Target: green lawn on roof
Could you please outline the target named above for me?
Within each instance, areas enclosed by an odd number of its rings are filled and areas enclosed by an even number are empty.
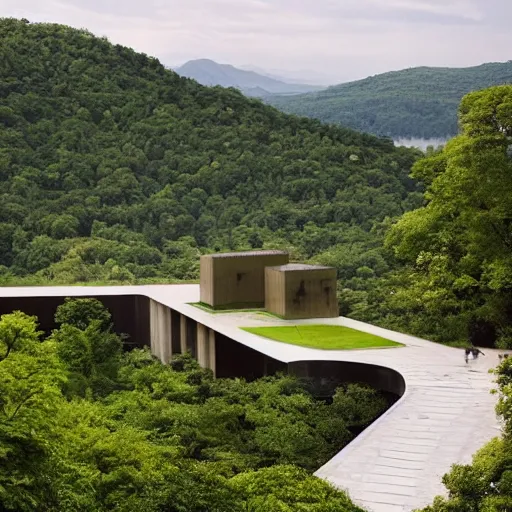
[[[296,325],[292,326],[260,327],[242,328],[244,331],[274,340],[280,342],[312,348],[331,350],[348,350],[393,347],[398,347],[403,345],[378,336],[356,330],[346,327],[335,325]]]

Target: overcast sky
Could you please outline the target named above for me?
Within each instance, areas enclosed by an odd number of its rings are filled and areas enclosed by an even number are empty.
[[[176,66],[190,59],[207,58],[239,66],[252,66],[288,75],[311,76],[313,81],[341,82],[387,71],[422,65],[463,67],[487,62],[512,60],[512,0],[0,0],[0,16],[24,17],[32,21],[51,21],[88,29],[97,35],[106,36],[113,42],[126,45],[159,58],[167,66]]]

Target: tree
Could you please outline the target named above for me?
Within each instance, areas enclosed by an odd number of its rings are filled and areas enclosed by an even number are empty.
[[[444,339],[440,331],[448,333],[452,340],[471,338],[475,343],[490,344],[511,324],[510,310],[512,305],[510,273],[512,269],[510,226],[512,222],[512,202],[509,192],[512,188],[512,161],[508,151],[512,134],[512,86],[501,86],[471,94],[463,99],[460,109],[461,134],[446,145],[441,154],[435,154],[420,162],[413,168],[413,177],[424,180],[429,186],[426,194],[427,204],[422,208],[405,214],[389,233],[386,244],[394,249],[397,257],[407,263],[412,273],[413,287],[399,290],[393,301],[400,300],[402,309],[418,312],[429,319],[422,334],[429,335],[428,328],[439,339]],[[439,319],[439,331],[433,327]]]
[[[89,391],[95,396],[103,396],[108,394],[115,388],[122,355],[122,340],[120,336],[112,332],[111,316],[107,309],[97,299],[68,299],[58,307],[55,317],[56,322],[61,324],[60,328],[52,332],[51,340],[56,343],[59,357],[66,366],[69,372],[69,381],[66,387],[67,396],[86,396]]]
[[[255,512],[277,511],[282,512],[294,512],[298,510],[306,512],[364,512],[360,508],[351,503],[345,493],[335,489],[326,482],[309,475],[305,471],[295,467],[286,465],[268,468],[257,471],[243,473],[232,478],[230,484],[233,489],[244,499],[244,510]]]
[[[350,252],[350,243],[344,235],[353,225],[367,235],[360,253],[380,246],[380,237],[373,234],[373,226],[419,203],[417,186],[407,175],[419,152],[393,146],[391,142],[336,126],[286,115],[233,89],[205,88],[170,71],[153,59],[84,32],[54,24],[28,24],[14,20],[0,20],[0,45],[2,49],[0,95],[0,175],[2,198],[0,202],[0,263],[10,268],[6,282],[28,284],[93,282],[160,282],[198,279],[198,255],[214,251],[280,247],[290,249],[295,258],[310,258],[339,245]],[[116,263],[107,270],[102,266],[111,259]],[[335,250],[331,260],[344,252]]]
[[[109,330],[112,326],[110,313],[99,300],[88,298],[82,299],[70,298],[66,298],[63,304],[59,305],[56,311],[55,320],[56,324],[68,324],[84,331],[93,321],[98,322],[99,328],[105,331]]]
[[[65,374],[58,359],[55,343],[49,341],[41,342],[35,318],[18,311],[11,314],[3,315],[0,320],[0,508],[9,511],[31,511],[38,508],[38,503],[51,493],[49,482],[45,478],[47,462],[57,424],[55,416],[61,400],[60,386],[65,382]]]

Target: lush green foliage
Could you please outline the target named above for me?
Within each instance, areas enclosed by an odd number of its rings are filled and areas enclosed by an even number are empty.
[[[289,97],[271,97],[267,100],[275,106],[287,112],[319,119],[324,122],[337,123],[365,132],[392,137],[447,138],[457,134],[457,110],[462,97],[468,93],[492,86],[512,83],[512,61],[505,63],[492,63],[470,68],[431,68],[423,67],[382,74],[362,80],[331,87],[321,92]]]
[[[411,150],[394,148],[392,142],[311,120],[288,116],[230,89],[205,88],[166,69],[156,60],[86,32],[61,26],[2,19],[0,29],[0,284],[72,283],[98,281],[123,282],[197,278],[200,252],[260,248],[287,248],[300,260],[323,253],[339,261],[340,275],[354,276],[359,267],[370,267],[377,276],[387,268],[379,225],[388,217],[395,217],[421,204],[423,198],[408,175],[418,154]]]
[[[391,326],[442,341],[469,340],[481,345],[492,345],[496,339],[501,347],[512,347],[512,241],[511,234],[512,212],[512,154],[510,150],[512,137],[512,86],[502,86],[467,95],[462,102],[460,112],[461,134],[448,143],[444,150],[433,153],[414,167],[413,176],[427,184],[426,206],[404,215],[388,234],[387,244],[406,265],[404,270],[380,283],[369,303],[375,307],[373,313]]]
[[[261,327],[244,328],[245,331],[278,341],[301,346],[331,350],[343,350],[401,346],[401,344],[382,338],[378,336],[341,326],[329,325],[297,325],[293,326]]]
[[[288,376],[266,378],[255,381],[213,379],[211,372],[201,369],[188,354],[173,360],[170,366],[161,364],[146,351],[137,350],[122,355],[119,339],[103,320],[109,317],[94,299],[69,301],[57,311],[61,326],[45,341],[36,330],[36,319],[17,312],[0,317],[0,510],[15,512],[42,511],[205,512],[276,512],[361,512],[344,494],[310,474],[347,443],[361,426],[365,426],[384,410],[387,402],[373,390],[353,384],[337,390],[330,404],[314,399],[299,381]],[[82,321],[94,310],[100,318]]]
[[[449,493],[449,498],[438,497],[431,506],[425,508],[422,512],[506,512],[512,509],[512,374],[512,359],[504,359],[497,371],[498,390],[500,395],[497,410],[504,422],[504,432],[503,437],[494,439],[479,451],[474,457],[472,465],[454,465],[449,473],[443,477],[443,481]]]

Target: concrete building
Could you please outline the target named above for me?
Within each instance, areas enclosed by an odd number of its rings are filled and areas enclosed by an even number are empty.
[[[265,272],[265,310],[287,319],[323,318],[338,317],[339,311],[336,294],[336,286],[337,276],[335,268],[312,265],[294,264],[289,264],[273,267],[266,267]]]
[[[250,307],[263,307],[265,300],[265,268],[269,266],[283,265],[289,262],[289,255],[286,251],[271,250],[267,251],[257,251],[213,254],[201,256],[200,263],[200,301],[214,308],[229,307],[237,308]]]

